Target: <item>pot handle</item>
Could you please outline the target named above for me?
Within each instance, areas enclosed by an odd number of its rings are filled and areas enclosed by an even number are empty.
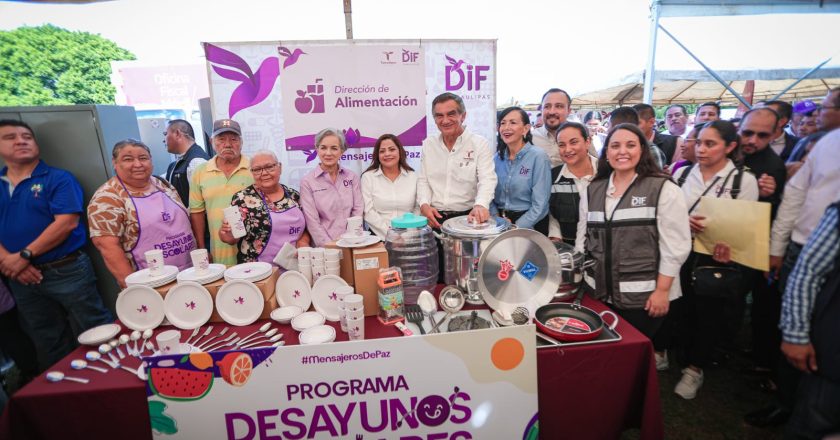
[[[594,260],[587,260],[581,265],[581,269],[588,269],[593,266],[595,265],[596,261]]]
[[[616,314],[611,311],[607,310],[600,312],[599,316],[601,316],[602,320],[604,320],[604,316],[607,315],[611,316],[613,318],[612,323],[607,326],[611,329],[609,330],[614,330],[617,325],[619,321],[619,319]]]

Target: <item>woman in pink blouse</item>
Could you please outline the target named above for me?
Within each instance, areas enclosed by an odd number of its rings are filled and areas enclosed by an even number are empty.
[[[361,192],[359,177],[353,172],[340,166],[339,162],[342,155],[347,148],[344,136],[340,131],[327,128],[316,134],[315,143],[320,163],[300,181],[300,200],[306,221],[307,228],[311,236],[314,246],[323,246],[327,243],[338,239],[346,231],[347,217],[362,216],[364,205]]]

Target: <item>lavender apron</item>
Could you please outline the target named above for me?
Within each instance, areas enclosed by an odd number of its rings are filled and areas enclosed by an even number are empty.
[[[279,212],[275,212],[270,209],[265,197],[261,194],[262,199],[264,204],[269,211],[271,226],[271,231],[266,243],[258,257],[258,261],[270,263],[276,265],[273,261],[285,243],[289,243],[294,246],[301,236],[305,227],[305,220],[302,212],[298,206],[293,207]]]
[[[138,270],[146,268],[145,252],[154,249],[162,249],[164,257],[164,264],[178,267],[179,271],[191,267],[190,252],[197,247],[191,229],[191,224],[186,210],[173,201],[165,192],[160,189],[144,197],[133,197],[129,194],[137,212],[139,227],[138,239],[131,253]]]

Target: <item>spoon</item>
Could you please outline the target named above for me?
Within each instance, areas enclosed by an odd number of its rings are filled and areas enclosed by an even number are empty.
[[[441,307],[447,312],[447,315],[432,328],[429,333],[439,332],[438,329],[441,324],[449,318],[450,318],[452,314],[460,311],[463,307],[465,303],[464,294],[456,286],[451,288],[444,288],[439,299]]]
[[[279,342],[274,342],[274,343],[268,346],[263,345],[261,346],[239,347],[242,348],[265,348],[276,347],[285,345],[285,341],[277,341]]]
[[[282,338],[282,334],[271,337],[271,338],[266,341],[264,341],[256,342],[252,341],[247,344],[243,345],[239,345],[239,348],[248,348],[269,343],[273,343],[278,341]]]
[[[109,358],[114,365],[119,365],[119,360],[115,358],[111,352],[111,346],[108,344],[101,344],[99,347],[99,353],[103,355],[107,354]]]
[[[417,303],[422,311],[428,318],[433,327],[437,326],[434,320],[434,313],[437,312],[437,303],[433,295],[429,291],[425,290],[419,294],[418,298]]]
[[[258,334],[259,333],[263,333],[267,331],[270,327],[272,323],[268,322],[263,325],[256,331],[242,338],[243,343],[244,342],[248,341],[251,337]]]
[[[232,332],[228,337],[223,340],[214,342],[214,343],[206,345],[206,346],[199,348],[199,352],[200,351],[208,352],[211,347],[216,347],[223,346],[224,343],[226,343],[232,340],[237,336],[237,332]]]
[[[117,339],[113,339],[108,342],[108,343],[111,348],[111,349],[115,351],[119,357],[119,359],[123,359],[126,357],[125,356],[119,348],[119,342]]]
[[[94,362],[98,361],[103,363],[107,365],[111,368],[116,368],[116,365],[111,363],[106,360],[102,358],[102,356],[99,352],[95,351],[88,351],[85,356],[86,360],[90,362]]]
[[[215,345],[211,347],[208,347],[207,352],[214,351],[224,347],[237,345],[236,344],[242,339],[237,337],[228,342],[224,342],[224,341],[220,344]]]
[[[137,372],[137,376],[140,380],[144,382],[148,380],[148,377],[146,373],[146,366],[148,365],[146,361],[143,361],[139,367],[138,365]]]
[[[46,378],[49,382],[59,382],[63,380],[71,381],[85,384],[89,383],[89,380],[84,378],[68,377],[63,372],[59,371],[51,371],[47,373]]]
[[[264,334],[260,335],[258,335],[255,337],[247,341],[244,341],[243,344],[247,343],[248,344],[264,339],[268,339],[274,336],[278,333],[279,330],[275,328],[270,330]],[[282,338],[282,334],[278,335]]]
[[[141,344],[140,350],[137,355],[140,355],[146,351],[148,338],[149,340],[153,334],[153,330],[151,329],[147,329],[142,332],[142,334],[143,340]]]
[[[138,357],[139,353],[137,345],[137,341],[141,338],[142,334],[140,331],[136,330],[132,332],[130,336],[130,340],[132,341],[132,345],[130,354],[131,354]]]
[[[207,327],[207,329],[191,344],[194,345],[194,346],[199,344],[197,343],[203,338],[210,334],[212,332],[213,326],[211,325]]]
[[[147,341],[145,345],[145,349],[143,350],[147,349],[150,350],[153,355],[156,351],[154,345],[151,341]]]
[[[211,342],[217,339],[222,336],[227,332],[228,328],[229,327],[225,327],[217,335],[211,337],[204,341],[204,343],[200,346],[195,347],[200,350],[205,346],[210,345],[210,341]]]
[[[191,339],[195,337],[198,333],[200,331],[200,327],[196,327],[191,334],[185,342],[185,343],[189,344]]]
[[[129,335],[125,334],[124,334],[120,336],[118,340],[120,345],[125,346],[125,349],[128,354],[131,355],[131,353],[127,344],[128,343],[130,339]]]
[[[80,359],[76,359],[71,361],[71,368],[78,370],[85,369],[91,369],[103,373],[107,373],[108,370],[104,368],[89,365],[85,360]]]

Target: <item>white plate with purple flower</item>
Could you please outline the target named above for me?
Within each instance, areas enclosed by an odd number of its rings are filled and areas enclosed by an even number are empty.
[[[334,275],[322,275],[315,283],[312,288],[312,300],[315,310],[324,315],[327,320],[334,322],[339,322],[339,301],[336,289],[348,285],[341,277]]]
[[[262,313],[265,306],[265,301],[259,288],[250,281],[236,280],[232,280],[223,285],[217,293],[215,300],[216,309],[223,320],[228,323],[235,326],[243,326],[251,324],[257,320]]]
[[[286,271],[279,277],[275,287],[275,295],[277,302],[280,306],[290,306],[292,305],[300,307],[302,311],[307,311],[312,303],[311,288],[308,281],[304,275],[297,271]]]
[[[143,285],[132,285],[123,290],[117,297],[115,308],[119,319],[121,323],[132,330],[143,331],[149,329],[153,329],[159,326],[165,317],[165,312],[164,301],[160,294],[153,288]]]
[[[187,330],[191,330],[203,326],[209,319],[212,314],[214,303],[213,299],[208,290],[199,283],[190,281],[182,281],[168,291],[164,301],[164,308],[166,317],[171,324],[180,329]]]

